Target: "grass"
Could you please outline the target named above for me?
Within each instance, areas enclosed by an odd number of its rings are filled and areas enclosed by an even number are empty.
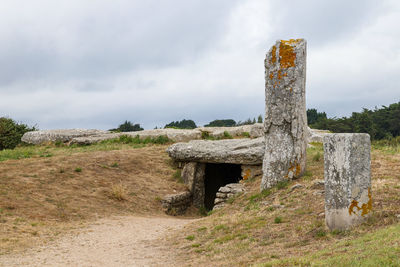
[[[160,136],[156,138],[150,138],[140,139],[139,136],[134,136],[123,135],[118,138],[102,141],[102,142],[90,145],[78,145],[74,144],[69,146],[65,145],[61,142],[50,143],[38,146],[28,145],[24,144],[12,150],[8,149],[0,151],[0,161],[15,160],[40,157],[47,158],[58,155],[62,155],[98,151],[105,151],[120,150],[134,148],[142,148],[151,145],[162,145],[172,143],[166,136]]]
[[[259,265],[262,266],[346,266],[400,266],[400,248],[399,244],[400,236],[400,224],[398,224],[385,228],[377,230],[354,239],[339,241],[339,242],[319,251],[314,252],[306,256],[279,260],[273,260]]]

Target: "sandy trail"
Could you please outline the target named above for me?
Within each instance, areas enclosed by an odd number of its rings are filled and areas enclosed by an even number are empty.
[[[143,217],[129,216],[110,219],[103,219],[84,229],[77,235],[67,235],[55,241],[38,248],[31,249],[22,254],[15,254],[0,256],[0,266],[171,266],[176,265],[175,253],[169,249],[166,244],[165,239],[170,231],[179,230],[194,219],[181,219],[170,217]]]

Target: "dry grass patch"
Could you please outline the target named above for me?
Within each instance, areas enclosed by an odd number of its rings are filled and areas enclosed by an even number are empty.
[[[79,227],[98,218],[114,215],[139,214],[146,215],[163,215],[159,199],[167,194],[184,190],[184,185],[174,181],[173,174],[177,171],[170,163],[168,155],[165,153],[166,145],[148,145],[144,147],[120,146],[118,150],[95,151],[94,147],[73,148],[50,148],[53,156],[49,157],[38,157],[0,162],[0,254],[17,250],[56,238],[58,235]],[[45,149],[38,146],[38,150]]]

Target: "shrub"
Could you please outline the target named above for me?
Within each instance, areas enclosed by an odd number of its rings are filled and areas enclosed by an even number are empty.
[[[125,132],[140,131],[145,130],[139,125],[141,124],[134,124],[131,122],[126,120],[123,124],[119,125],[118,128],[114,129],[109,130],[111,131],[118,132]]]
[[[125,185],[121,182],[118,184],[113,184],[111,188],[110,196],[108,196],[112,199],[114,199],[119,201],[123,201],[127,199],[127,190]]]
[[[180,121],[174,121],[166,125],[165,126],[164,128],[184,129],[191,129],[198,128],[193,120],[188,120],[184,119]]]
[[[224,131],[223,135],[224,133],[224,138],[227,139],[232,139],[233,137],[232,136],[228,131]]]
[[[314,161],[319,162],[321,158],[321,153],[320,152],[316,152],[318,153],[314,155],[312,159]]]
[[[282,223],[282,221],[283,221],[281,217],[277,216],[276,218],[275,216],[274,222],[277,224]]]
[[[9,149],[14,149],[17,145],[21,143],[21,137],[27,132],[36,130],[34,126],[31,128],[24,124],[19,124],[17,123],[13,120],[9,118],[1,117],[0,120],[0,150]]]
[[[242,135],[243,137],[250,138],[250,133],[248,132],[243,132]]]

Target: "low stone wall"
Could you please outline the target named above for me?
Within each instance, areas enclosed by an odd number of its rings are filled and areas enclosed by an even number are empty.
[[[216,197],[214,201],[214,206],[213,210],[216,210],[221,208],[225,206],[225,204],[228,199],[245,191],[244,186],[243,184],[237,183],[232,183],[224,186],[220,188],[216,194]]]
[[[163,209],[167,214],[172,215],[179,215],[183,214],[186,210],[192,203],[192,197],[191,193],[186,191],[181,193],[176,194],[172,194],[165,196],[162,200],[162,205]]]

